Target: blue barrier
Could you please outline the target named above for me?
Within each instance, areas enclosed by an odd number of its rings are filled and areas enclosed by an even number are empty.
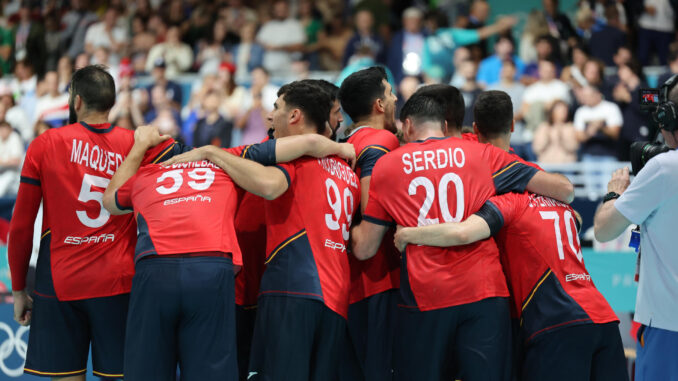
[[[637,255],[633,252],[597,252],[589,248],[584,248],[583,254],[586,267],[590,274],[595,285],[604,296],[616,312],[634,312],[636,297],[638,283],[634,282]]]

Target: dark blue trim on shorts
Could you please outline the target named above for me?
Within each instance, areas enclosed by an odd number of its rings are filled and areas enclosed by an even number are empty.
[[[377,224],[378,225],[390,227],[394,227],[396,224],[393,222],[387,221],[380,219],[364,214],[362,217],[362,219],[371,223]]]

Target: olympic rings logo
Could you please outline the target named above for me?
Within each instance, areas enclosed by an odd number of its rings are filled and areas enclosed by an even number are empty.
[[[9,325],[3,322],[0,322],[0,330],[6,333],[8,337],[0,345],[0,370],[6,375],[15,378],[19,377],[23,374],[24,362],[26,358],[27,344],[23,337],[25,333],[29,331],[29,327],[21,326],[17,329],[16,334]],[[9,358],[15,350],[21,358],[23,360],[18,368],[12,369],[5,364],[5,360]]]

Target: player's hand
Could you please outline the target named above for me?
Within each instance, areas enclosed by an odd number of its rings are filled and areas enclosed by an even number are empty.
[[[350,143],[339,143],[340,149],[337,155],[338,156],[346,160],[353,170],[355,169],[356,161],[356,157],[354,145]]]
[[[14,320],[18,322],[21,326],[27,326],[31,323],[33,301],[31,297],[27,294],[25,290],[20,291],[13,291],[14,305]]]
[[[615,171],[612,175],[612,177],[608,184],[608,192],[614,192],[620,194],[620,195],[627,189],[630,184],[630,175],[628,166]]]
[[[187,152],[174,156],[166,161],[159,163],[163,166],[170,166],[174,164],[192,162],[205,160],[207,157],[207,149],[211,146],[203,146],[205,147],[196,148]]]
[[[168,135],[160,135],[158,128],[159,127],[148,125],[137,127],[134,133],[135,144],[139,144],[147,148],[153,147],[161,143],[166,140],[172,137]]]
[[[407,230],[402,226],[398,225],[394,237],[394,241],[395,245],[399,252],[400,252],[404,251],[408,243],[405,236],[406,236]]]

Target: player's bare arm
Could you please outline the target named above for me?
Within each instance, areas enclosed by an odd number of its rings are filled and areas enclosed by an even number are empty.
[[[406,227],[398,226],[394,239],[396,247],[401,251],[409,244],[423,245],[441,247],[447,247],[464,245],[488,238],[491,234],[490,227],[484,219],[474,214],[461,223],[445,223],[433,225],[417,227]]]
[[[375,255],[381,243],[383,238],[389,227],[387,226],[376,224],[363,220],[359,225],[355,226],[351,229],[351,249],[356,258],[360,260],[367,260]]]
[[[332,155],[336,155],[348,161],[353,168],[355,164],[355,150],[352,144],[346,143],[337,143],[323,136],[316,134],[304,134],[276,139],[276,146],[275,150],[276,158],[276,162],[281,163],[288,162],[304,156],[309,156],[320,158]],[[213,146],[203,146],[173,157],[161,164],[168,166],[173,164],[203,160],[208,158],[208,155],[222,155],[222,157],[230,154],[222,149],[220,154],[215,151]]]
[[[619,236],[631,223],[626,217],[619,212],[615,206],[616,200],[612,200],[602,204],[594,216],[594,231],[595,237],[598,241],[603,242],[609,241]],[[617,170],[613,173],[612,178],[608,184],[608,192],[614,192],[621,195],[628,187],[630,183],[630,176],[628,167]]]
[[[119,209],[115,201],[115,194],[118,189],[137,172],[148,149],[170,138],[170,135],[160,135],[157,128],[153,126],[141,126],[136,129],[134,136],[135,142],[129,153],[112,178],[103,196],[103,203],[105,208],[113,215],[118,215],[130,213],[130,210],[123,210]]]
[[[531,179],[528,183],[526,189],[531,192],[552,198],[570,204],[574,199],[574,187],[567,177],[561,174],[551,173],[544,171],[538,171]]]
[[[236,156],[216,147],[202,147],[206,149],[206,159],[212,162],[224,170],[231,178],[234,182],[247,191],[254,194],[269,200],[275,199],[281,195],[288,189],[289,185],[285,175],[279,168],[264,166],[256,162]]]

